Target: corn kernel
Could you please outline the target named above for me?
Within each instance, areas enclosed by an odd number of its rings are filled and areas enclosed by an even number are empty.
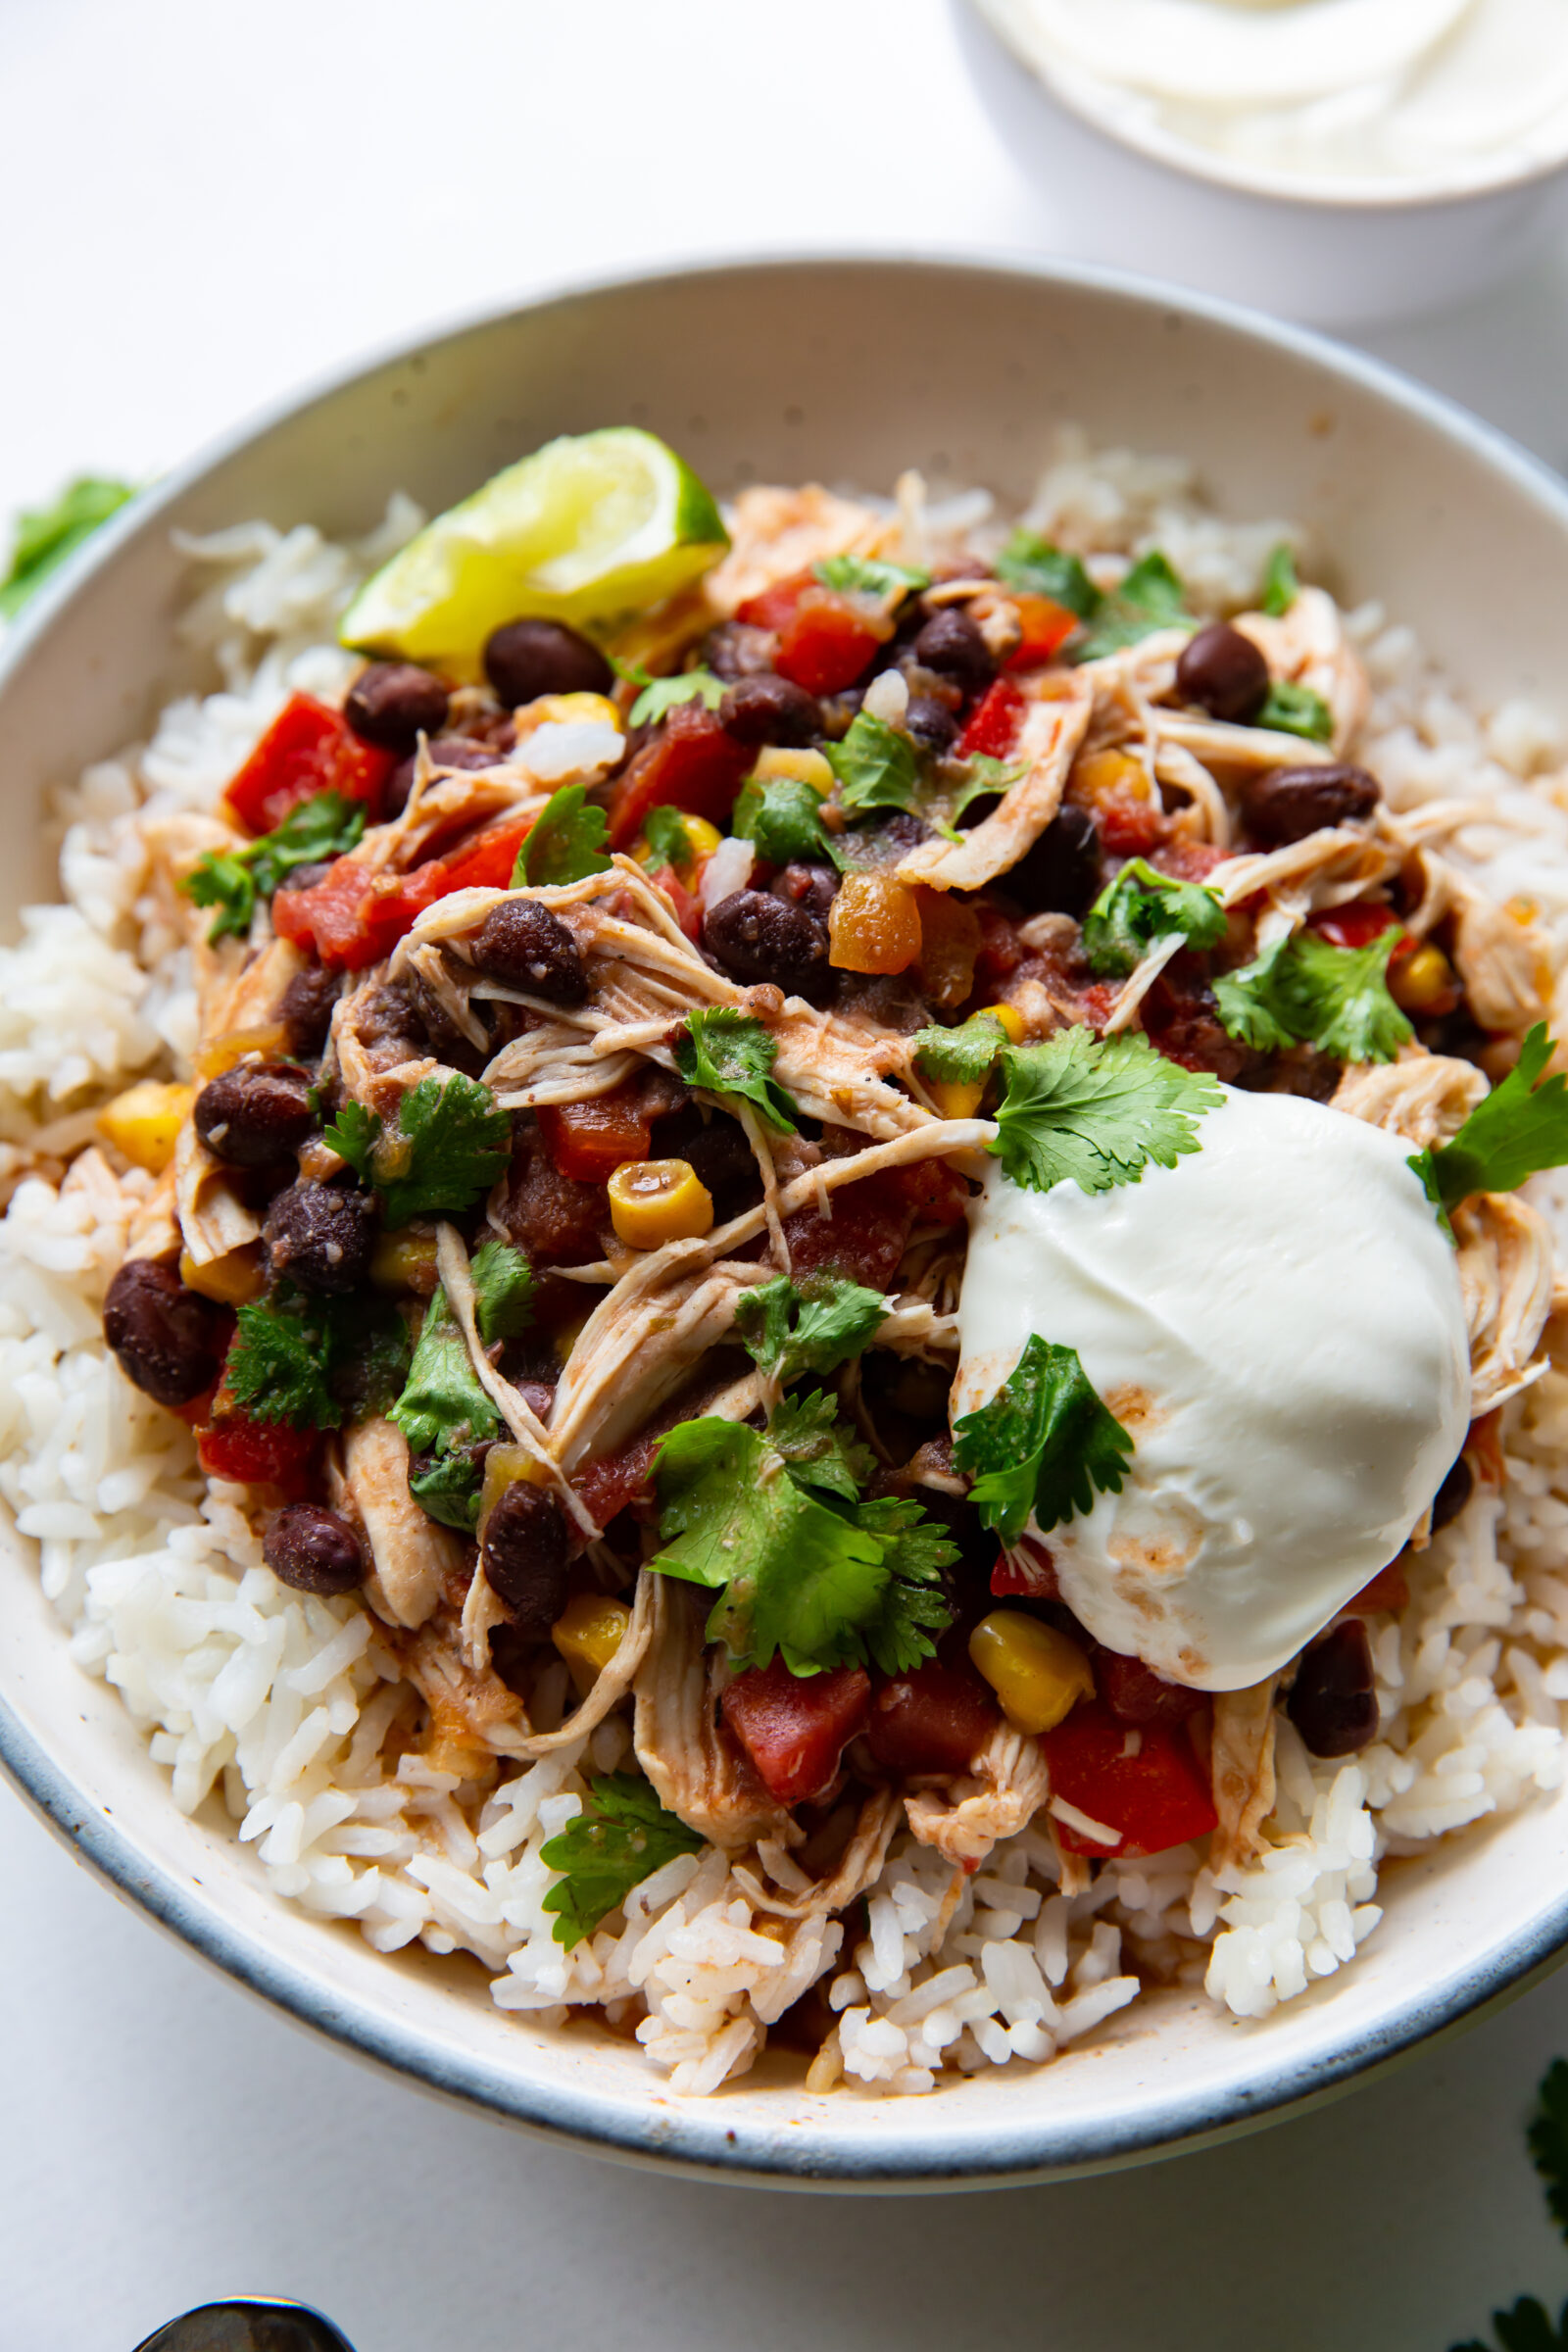
[[[570,1597],[552,1630],[552,1641],[560,1655],[566,1661],[579,1691],[585,1691],[615,1656],[630,1622],[631,1612],[626,1603],[614,1597],[598,1593],[580,1592]]]
[[[685,854],[676,860],[681,871],[706,861],[718,848],[722,837],[716,826],[699,816],[675,810],[686,842]],[[639,839],[633,853],[637,861],[648,867],[663,863],[664,859],[656,856],[646,839]]]
[[[1052,1730],[1065,1718],[1080,1698],[1093,1697],[1095,1686],[1088,1660],[1073,1642],[1051,1626],[1015,1610],[999,1609],[982,1619],[971,1634],[968,1646],[972,1663],[995,1691],[1007,1717],[1020,1729],[1035,1736]]]
[[[914,891],[880,872],[862,872],[847,875],[834,898],[829,918],[830,963],[837,969],[872,974],[894,974],[905,970],[919,956],[921,942],[920,914]]]
[[[625,1161],[609,1177],[608,1190],[612,1220],[618,1239],[630,1249],[652,1250],[675,1241],[702,1237],[711,1229],[715,1217],[712,1199],[689,1162],[681,1159]]]
[[[100,1110],[96,1121],[101,1136],[133,1164],[155,1174],[161,1174],[172,1158],[179,1132],[194,1103],[195,1088],[185,1085],[147,1080],[132,1086]]]
[[[377,1288],[390,1293],[412,1292],[426,1298],[434,1293],[437,1277],[435,1235],[410,1230],[378,1234],[372,1249],[369,1269],[370,1280]]]
[[[1428,1015],[1451,1009],[1455,1000],[1453,970],[1442,950],[1429,941],[1393,965],[1389,978],[1390,994],[1406,1012]]]
[[[185,1287],[220,1303],[237,1306],[257,1298],[263,1287],[260,1247],[252,1245],[198,1264],[187,1251],[181,1251],[178,1272]]]
[[[623,732],[623,720],[613,702],[602,695],[584,692],[560,695],[541,695],[519,709],[514,717],[515,740],[520,744],[540,726],[549,723],[606,723]]]
[[[760,752],[753,772],[754,779],[760,782],[790,780],[805,782],[825,797],[833,791],[835,783],[833,770],[822,753],[810,748],[767,747]]]

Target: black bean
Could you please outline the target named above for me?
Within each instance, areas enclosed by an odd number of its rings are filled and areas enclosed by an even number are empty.
[[[703,665],[727,682],[770,672],[778,645],[777,635],[767,629],[737,621],[720,624],[710,632],[703,645]]]
[[[568,927],[536,900],[518,898],[507,900],[491,909],[472,944],[472,958],[479,971],[507,985],[565,1006],[581,1005],[589,993],[587,976],[577,945]]]
[[[771,885],[773,894],[822,920],[827,917],[840,883],[840,877],[836,869],[831,866],[793,860],[775,875]]]
[[[1102,870],[1099,831],[1087,810],[1071,805],[1062,808],[1023,858],[1008,871],[1001,886],[1030,913],[1060,912],[1080,918],[1091,906],[1101,886]]]
[[[1439,1489],[1433,1502],[1432,1527],[1435,1532],[1452,1524],[1468,1502],[1474,1488],[1474,1473],[1466,1456],[1462,1452],[1449,1469]]]
[[[1368,817],[1381,799],[1378,782],[1368,771],[1351,763],[1334,762],[1259,771],[1248,779],[1242,790],[1242,810],[1249,830],[1259,842],[1271,846],[1283,846],[1300,840],[1316,830]]]
[[[528,703],[542,695],[586,692],[609,694],[614,682],[613,673],[603,653],[586,638],[562,623],[541,619],[521,619],[495,630],[484,647],[483,660],[487,677],[500,702],[510,710]]]
[[[564,1513],[556,1497],[523,1479],[509,1483],[495,1502],[483,1527],[480,1561],[487,1580],[517,1632],[543,1640],[559,1617],[564,1603],[568,1572],[568,1534]]]
[[[318,1122],[309,1101],[310,1081],[304,1069],[277,1063],[239,1064],[210,1082],[197,1097],[192,1117],[199,1136],[219,1159],[238,1167],[260,1167],[275,1163],[304,1144]]]
[[[367,1194],[301,1179],[272,1200],[263,1229],[273,1276],[285,1276],[309,1291],[342,1296],[356,1289],[368,1276],[374,1234],[373,1210]]]
[[[940,609],[917,632],[911,648],[915,659],[922,666],[955,679],[973,691],[991,682],[998,664],[974,619],[958,606]]]
[[[436,1057],[444,1064],[473,1078],[479,1076],[491,1055],[475,1044],[453,1016],[437,990],[412,965],[403,976],[411,1006]],[[482,1012],[482,1004],[473,1009]]]
[[[718,902],[706,916],[703,938],[707,951],[729,976],[748,984],[768,982],[812,1001],[830,985],[829,941],[826,925],[803,907],[760,891],[743,889]]]
[[[1347,1617],[1303,1652],[1287,1702],[1287,1712],[1311,1753],[1329,1759],[1358,1752],[1375,1738],[1379,1723],[1370,1642],[1363,1620]]]
[[[694,1102],[655,1125],[652,1136],[652,1156],[686,1160],[714,1200],[721,1219],[739,1212],[738,1195],[751,1192],[757,1177],[757,1162],[743,1129],[733,1117],[723,1111],[710,1111]]]
[[[325,1047],[334,1008],[341,993],[343,974],[314,963],[294,975],[285,988],[276,1007],[276,1018],[284,1028],[287,1051],[303,1059],[316,1059]]]
[[[265,1560],[281,1583],[297,1591],[321,1597],[346,1593],[363,1584],[367,1570],[364,1549],[356,1530],[344,1516],[324,1506],[308,1502],[289,1503],[272,1515],[266,1528],[263,1547]]]
[[[1270,680],[1267,661],[1256,645],[1240,631],[1221,621],[1200,629],[1184,648],[1177,664],[1176,685],[1181,696],[1215,718],[1230,723],[1248,723],[1256,716],[1267,696]]]
[[[729,686],[718,707],[718,717],[727,734],[747,745],[808,746],[821,731],[821,712],[815,698],[790,680],[771,674],[748,676]]]
[[[380,747],[404,753],[413,751],[419,733],[434,737],[446,720],[450,699],[447,687],[428,670],[408,662],[372,662],[358,676],[344,704],[344,715],[352,729],[363,738]]]
[[[129,1381],[156,1401],[170,1407],[186,1405],[214,1385],[220,1373],[222,1343],[222,1317],[219,1307],[181,1283],[173,1265],[141,1257],[122,1264],[109,1285],[104,1313],[105,1337]]]
[[[959,731],[959,717],[932,696],[915,694],[910,696],[907,706],[905,724],[907,732],[916,742],[938,757],[948,753],[956,742]]]

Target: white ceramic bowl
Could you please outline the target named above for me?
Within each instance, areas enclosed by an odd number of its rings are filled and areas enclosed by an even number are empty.
[[[721,490],[753,477],[886,483],[907,463],[1024,497],[1057,419],[1082,418],[1100,439],[1190,454],[1224,512],[1299,515],[1333,554],[1336,584],[1351,597],[1382,594],[1478,697],[1549,692],[1559,678],[1568,589],[1568,493],[1530,461],[1457,412],[1365,362],[1258,319],[1089,271],[882,260],[716,268],[568,294],[406,349],[264,419],[126,511],[40,602],[0,671],[9,901],[53,891],[38,816],[43,787],[132,735],[183,674],[170,632],[181,590],[170,526],[201,530],[257,514],[347,534],[368,527],[396,484],[437,508],[552,433],[630,418],[667,434]],[[114,1690],[79,1674],[16,1537],[0,1547],[0,1751],[17,1781],[86,1859],[197,1950],[302,2020],[433,2088],[520,2123],[622,2154],[785,2181],[869,2187],[968,2185],[1103,2168],[1222,2134],[1332,2092],[1550,1967],[1568,1935],[1568,1794],[1386,1872],[1388,1916],[1353,1966],[1260,2025],[1235,2025],[1183,1992],[1137,2004],[1100,2045],[1037,2071],[992,2071],[923,2098],[808,2097],[782,2056],[707,2102],[674,2100],[632,2047],[578,2027],[555,2036],[493,2008],[477,1964],[376,1955],[354,1933],[276,1903],[223,1818],[182,1819]]]
[[[1519,270],[1554,230],[1568,226],[1568,153],[1498,169],[1464,185],[1282,183],[1158,129],[1138,106],[1087,77],[1026,57],[1000,29],[1004,13],[989,0],[950,0],[961,54],[994,125],[1024,174],[1046,196],[1065,249],[1095,262],[1157,272],[1191,287],[1325,326],[1372,326],[1478,293]]]

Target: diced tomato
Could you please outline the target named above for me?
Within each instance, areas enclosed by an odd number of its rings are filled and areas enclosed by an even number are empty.
[[[532,828],[533,818],[516,819],[484,832],[439,861],[444,872],[440,897],[466,888],[506,889],[511,885],[519,848]],[[424,869],[416,868],[416,876]]]
[[[953,1670],[930,1659],[912,1671],[885,1682],[873,1699],[867,1735],[872,1753],[885,1770],[894,1773],[963,1773],[995,1729],[1000,1714],[993,1696],[976,1674]]]
[[[1066,1850],[1087,1854],[1148,1855],[1201,1837],[1216,1828],[1217,1817],[1207,1782],[1185,1729],[1156,1722],[1134,1730],[1117,1722],[1107,1706],[1097,1700],[1080,1703],[1060,1726],[1042,1737],[1053,1794],[1118,1836],[1111,1841],[1093,1839],[1055,1817],[1054,1830]]]
[[[506,888],[511,881],[518,849],[533,820],[521,818],[484,832],[449,857],[431,860],[406,874],[374,873],[350,858],[339,858],[320,882],[304,892],[282,892],[273,902],[273,924],[280,936],[297,944],[312,943],[323,964],[333,968],[361,968],[385,957],[428,906],[462,888]]]
[[[1017,924],[987,901],[977,900],[971,904],[981,927],[982,941],[976,959],[976,974],[993,983],[1005,979],[1018,968],[1025,955],[1017,936]]]
[[[1308,927],[1337,947],[1354,949],[1364,948],[1399,920],[1394,908],[1385,903],[1358,901],[1309,917]]]
[[[891,633],[891,625],[851,599],[818,585],[804,590],[787,624],[782,628],[774,666],[778,673],[815,695],[833,694],[855,683]]]
[[[299,1429],[288,1423],[256,1421],[234,1404],[220,1408],[216,1420],[198,1432],[198,1454],[203,1469],[211,1476],[247,1484],[272,1484],[296,1494],[306,1489],[318,1443],[318,1433],[313,1428]]]
[[[891,1197],[901,1198],[910,1208],[912,1224],[951,1227],[963,1222],[968,1210],[970,1196],[965,1186],[944,1160],[935,1157],[883,1171],[880,1177],[867,1180],[883,1184]]]
[[[728,736],[715,713],[695,700],[677,705],[651,740],[639,751],[614,789],[610,811],[609,845],[612,850],[629,849],[653,808],[663,804],[722,826],[741,784],[756,760],[755,749]]]
[[[629,1081],[605,1096],[571,1103],[540,1105],[536,1112],[541,1138],[559,1173],[581,1183],[603,1183],[627,1160],[647,1160],[651,1148],[651,1115],[642,1102],[642,1090],[637,1081]]]
[[[797,1679],[777,1656],[766,1669],[748,1669],[726,1688],[721,1700],[722,1715],[771,1796],[780,1804],[793,1805],[818,1794],[833,1781],[844,1745],[864,1727],[870,1708],[870,1680],[863,1668],[842,1668]]]
[[[684,934],[695,944],[700,941],[703,927],[703,909],[701,901],[685,888],[672,866],[666,865],[651,871],[650,878],[669,899],[677,921]]]
[[[1151,861],[1156,868],[1182,881],[1206,882],[1214,869],[1230,854],[1209,843],[1177,838],[1168,841],[1158,850]]]
[[[1019,687],[1005,676],[994,680],[972,713],[956,748],[961,759],[981,755],[1004,759],[1012,751],[1020,730],[1027,702]]]
[[[737,608],[736,617],[741,623],[778,633],[787,627],[803,595],[817,583],[812,572],[808,569],[771,585]]]
[[[1147,857],[1167,840],[1168,822],[1154,803],[1133,794],[1111,794],[1100,802],[1095,812],[1103,850],[1117,858]]]
[[[990,1590],[995,1596],[1022,1595],[1039,1599],[1060,1599],[1060,1588],[1053,1557],[1048,1548],[1034,1539],[1023,1537],[1011,1550],[1001,1551],[991,1573]]]
[[[397,754],[370,745],[353,733],[341,713],[304,694],[294,694],[226,788],[226,797],[237,817],[256,835],[272,830],[297,803],[330,789],[367,803],[371,822],[376,819],[386,782],[397,762]]]
[[[916,1171],[890,1170],[841,1186],[832,1193],[832,1216],[823,1219],[814,1206],[794,1213],[784,1221],[793,1269],[798,1275],[823,1269],[884,1291],[901,1261],[922,1204],[921,1193],[901,1179]],[[935,1199],[921,1221],[956,1222],[964,1212],[966,1198],[955,1216],[934,1214]],[[944,1191],[940,1198],[951,1204],[951,1197]]]
[[[1098,1694],[1120,1725],[1134,1727],[1183,1721],[1208,1703],[1205,1693],[1165,1680],[1138,1658],[1097,1647],[1092,1662]]]
[[[1398,1612],[1406,1605],[1409,1595],[1404,1554],[1400,1553],[1372,1579],[1353,1598],[1344,1613],[1361,1616],[1385,1612]]]
[[[1078,624],[1078,618],[1070,610],[1042,595],[1020,593],[1012,597],[1024,628],[1021,642],[1005,662],[1010,671],[1041,665],[1050,661]]]

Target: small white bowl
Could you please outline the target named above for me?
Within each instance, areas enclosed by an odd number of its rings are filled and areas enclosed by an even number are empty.
[[[173,629],[185,589],[171,528],[201,532],[256,514],[350,536],[371,525],[394,485],[438,509],[553,433],[628,419],[669,436],[720,492],[751,479],[888,484],[906,465],[1026,500],[1060,419],[1081,419],[1102,442],[1188,456],[1224,515],[1299,517],[1348,600],[1380,595],[1482,704],[1524,693],[1562,703],[1562,619],[1568,609],[1568,490],[1494,433],[1390,372],[1300,333],[1154,286],[1088,270],[949,261],[821,260],[690,270],[578,291],[425,339],[284,405],[127,508],[41,596],[0,659],[0,809],[7,847],[0,914],[54,889],[40,810],[44,789],[129,739],[189,673]],[[1192,1988],[1159,1992],[1044,2070],[995,2069],[918,2098],[808,2094],[783,2052],[709,2100],[676,2099],[632,2044],[583,2024],[555,2034],[493,2006],[477,1963],[375,1953],[356,1933],[279,1902],[220,1809],[186,1820],[115,1690],[82,1674],[40,1589],[32,1548],[0,1525],[0,1761],[83,1858],[199,1952],[298,2019],[421,2084],[542,2133],[676,2168],[839,2189],[971,2186],[1109,2168],[1244,2129],[1343,2087],[1554,1966],[1568,1937],[1568,1789],[1385,1872],[1386,1918],[1350,1968],[1255,2026],[1227,2020]]]
[[[1560,153],[1473,174],[1460,185],[1274,178],[1174,136],[1121,92],[1069,70],[1054,71],[1010,42],[984,0],[951,0],[960,48],[982,102],[1019,169],[1049,201],[1063,248],[1089,261],[1156,273],[1197,289],[1315,324],[1367,327],[1470,296],[1513,274],[1568,220],[1568,133]]]

